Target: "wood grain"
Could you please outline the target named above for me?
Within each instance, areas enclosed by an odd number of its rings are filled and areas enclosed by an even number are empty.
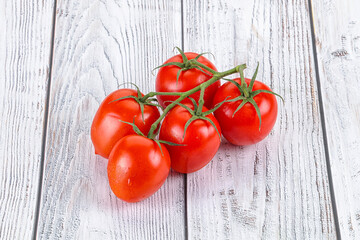
[[[324,109],[330,160],[341,235],[342,239],[360,239],[360,190],[359,186],[360,180],[360,164],[359,160],[360,152],[360,95],[358,91],[360,88],[360,18],[359,14],[360,8],[360,1],[321,0],[312,2],[316,41],[316,47],[319,65],[319,71]]]
[[[58,1],[55,34],[55,50],[51,83],[49,123],[41,206],[38,235],[40,239],[184,239],[184,180],[181,174],[171,173],[164,186],[152,197],[140,203],[128,204],[116,198],[109,188],[106,169],[108,160],[95,156],[90,137],[90,126],[97,108],[106,95],[117,89],[120,84],[130,81],[139,85],[144,92],[154,90],[154,77],[150,71],[173,54],[172,50],[174,46],[181,46],[181,7],[179,1],[158,0],[116,1],[111,0],[77,1]]]
[[[232,66],[246,62],[250,66],[245,75],[251,77],[258,60],[260,64],[258,79],[264,82],[285,98],[285,103],[278,102],[279,109],[278,120],[271,134],[262,142],[253,146],[237,147],[224,141],[218,153],[211,163],[199,172],[188,175],[187,189],[188,221],[189,239],[332,239],[336,237],[328,180],[320,115],[311,36],[309,11],[307,1],[267,1],[263,0],[251,1],[227,1],[211,0],[203,1],[185,0],[184,15],[185,49],[198,52],[212,51],[216,57],[215,64],[219,70],[225,70]]]
[[[0,239],[29,239],[32,234],[34,223],[41,158],[41,152],[46,92],[48,80],[53,7],[52,1],[34,2],[19,0],[10,1],[0,0],[0,123],[0,157],[1,161],[0,174]]]

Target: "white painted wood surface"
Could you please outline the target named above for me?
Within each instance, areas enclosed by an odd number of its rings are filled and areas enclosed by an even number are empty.
[[[264,82],[285,98],[285,104],[279,102],[279,111],[278,120],[270,136],[265,140],[255,146],[237,147],[224,143],[211,163],[204,169],[188,176],[187,198],[189,239],[332,239],[336,238],[328,180],[321,125],[312,48],[309,12],[306,1],[228,1],[212,0],[204,1],[186,0],[184,9],[185,13],[185,49],[197,51],[212,51],[216,57],[216,65],[218,69],[226,69],[236,64],[246,62],[250,68],[246,73],[250,78],[258,60],[260,64],[258,79]]]
[[[47,89],[51,60],[53,64],[51,85],[43,183],[41,197],[37,239],[185,239],[317,239],[336,239],[335,223],[330,195],[319,100],[309,14],[308,1],[262,0],[226,1],[164,0],[129,0],[57,1],[54,49],[51,48],[52,18],[55,1],[0,1],[0,156],[3,160],[0,169],[0,239],[31,239],[37,212],[36,205],[41,165],[41,150]],[[102,99],[122,83],[131,81],[139,85],[144,92],[154,90],[154,78],[150,71],[173,54],[172,47],[183,45],[187,51],[212,51],[216,57],[214,62],[220,71],[244,62],[250,65],[246,75],[251,76],[258,60],[260,65],[258,78],[285,97],[285,104],[279,102],[279,117],[274,129],[268,138],[255,146],[235,147],[225,141],[213,161],[201,171],[186,176],[172,172],[162,189],[151,198],[136,204],[125,203],[115,197],[108,186],[105,159],[95,156],[89,135],[92,118]],[[316,48],[330,162],[342,239],[358,239],[360,235],[360,191],[358,187],[360,179],[359,149],[360,125],[360,81],[358,75],[360,67],[360,4],[355,0],[321,0],[311,2],[315,27]],[[181,21],[181,5],[183,1],[184,30]],[[55,58],[49,59],[52,49]]]
[[[360,2],[349,0],[321,0],[312,2],[316,39],[316,46],[319,65],[319,70],[323,99],[331,168],[334,185],[336,203],[341,235],[342,239],[360,239],[360,190],[359,186],[360,180],[360,96],[359,92],[360,86]]]
[[[58,1],[56,20],[54,57],[51,82],[49,122],[46,146],[45,165],[38,233],[38,239],[184,239],[185,230],[184,221],[184,183],[183,174],[171,173],[164,186],[152,197],[139,203],[131,204],[123,202],[111,192],[107,178],[107,160],[95,156],[90,137],[90,128],[93,117],[102,100],[122,83],[130,81],[139,85],[144,92],[154,90],[154,77],[150,71],[173,54],[173,46],[181,45],[181,6],[179,1],[138,0],[104,1],[69,1]]]
[[[35,217],[40,164],[46,92],[48,81],[53,9],[52,1],[32,2],[24,0],[18,0],[10,1],[0,0],[0,157],[1,161],[0,174],[0,239],[31,239]]]

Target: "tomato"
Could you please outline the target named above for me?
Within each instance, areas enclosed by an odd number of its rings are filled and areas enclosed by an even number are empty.
[[[264,139],[270,132],[276,122],[277,114],[277,100],[273,94],[265,93],[260,93],[253,98],[260,110],[261,118],[262,121],[260,131],[259,126],[260,123],[259,118],[253,105],[248,102],[233,116],[233,114],[242,101],[240,100],[233,102],[226,102],[214,112],[214,114],[220,125],[224,136],[229,142],[235,145],[247,145],[254,144]],[[222,101],[228,96],[230,100],[241,95],[239,90],[233,83],[229,82],[221,86],[216,93],[213,100],[213,104],[214,106]],[[255,80],[252,91],[261,90],[270,90],[270,88],[263,83]],[[249,85],[251,79],[245,79],[246,84]],[[233,79],[240,84],[241,84],[240,79]]]
[[[171,159],[171,166],[175,171],[183,173],[189,173],[194,172],[202,168],[210,162],[216,153],[220,145],[220,138],[216,130],[210,122],[206,120],[199,119],[193,120],[186,130],[185,136],[183,139],[185,125],[192,116],[188,110],[180,106],[176,106],[165,117],[160,130],[159,139],[178,144],[183,144],[183,146],[167,146]],[[212,113],[206,116],[206,117],[213,121],[213,122],[221,135],[220,126]],[[189,108],[194,109],[190,104],[186,104]],[[203,107],[203,112],[207,112],[207,108]]]
[[[180,74],[177,83],[177,75],[180,68],[174,65],[169,66],[161,67],[157,75],[156,80],[156,92],[184,92],[189,90],[199,85],[204,82],[208,81],[212,76],[208,71],[204,70],[207,74],[195,68],[187,70],[182,71]],[[213,97],[216,91],[220,86],[220,82],[218,81],[208,87],[205,91],[204,95],[205,107],[211,107]],[[179,96],[172,96],[158,95],[157,98],[161,106],[165,107],[170,103],[166,101],[175,101]],[[199,62],[216,71],[217,71],[214,65],[205,57],[201,56],[198,60]],[[174,62],[178,62],[182,63],[183,61],[181,54],[169,58],[165,63]],[[190,52],[185,53],[186,57],[190,60],[194,58],[200,54]],[[199,91],[189,96],[198,102],[200,95],[200,91]],[[184,99],[181,103],[190,103],[190,99]]]
[[[170,171],[170,156],[165,146],[161,143],[161,150],[155,141],[139,135],[128,135],[118,141],[111,152],[107,168],[110,187],[115,195],[122,200],[129,202],[138,202],[154,194],[164,183]]]
[[[133,127],[120,121],[133,122],[135,119],[135,125],[146,135],[150,129],[151,125],[157,120],[160,115],[158,110],[155,106],[144,105],[144,120],[143,122],[140,106],[135,99],[127,99],[111,102],[112,101],[125,96],[137,96],[137,91],[130,89],[120,89],[113,92],[105,98],[105,99],[101,104],[94,118],[91,128],[91,138],[95,148],[95,153],[107,158],[108,158],[111,151],[115,144],[123,137],[130,134],[134,134]]]

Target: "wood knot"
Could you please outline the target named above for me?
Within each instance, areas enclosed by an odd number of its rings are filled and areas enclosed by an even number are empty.
[[[344,49],[341,49],[337,50],[331,53],[333,56],[338,57],[344,57],[350,53],[346,52],[348,51]]]

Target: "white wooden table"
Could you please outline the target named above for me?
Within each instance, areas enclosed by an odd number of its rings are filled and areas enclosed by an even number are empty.
[[[360,239],[360,0],[233,0],[60,0],[54,1],[0,0],[0,239],[248,239],[337,239]],[[259,60],[260,66],[258,78],[284,97],[286,102],[279,105],[278,120],[271,134],[261,143],[246,147],[236,147],[224,142],[215,158],[201,171],[187,175],[172,172],[161,190],[145,201],[134,204],[122,202],[113,195],[108,185],[105,159],[96,156],[89,136],[92,119],[101,101],[121,83],[131,81],[139,85],[144,92],[154,90],[154,77],[150,71],[173,54],[173,46],[183,47],[187,51],[211,51],[217,58],[212,60],[220,71],[242,63],[247,63],[251,74]]]

